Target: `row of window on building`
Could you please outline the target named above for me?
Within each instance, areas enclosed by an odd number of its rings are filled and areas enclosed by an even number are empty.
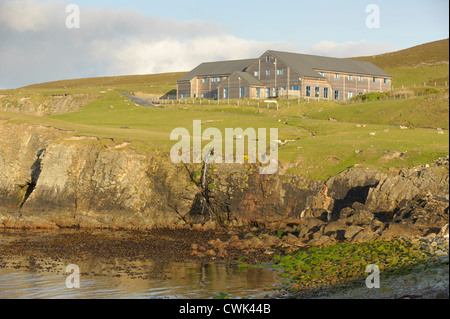
[[[224,81],[229,77],[223,76],[225,77],[215,77],[211,78],[211,82],[214,83],[219,83]],[[341,76],[345,76],[338,73],[337,72],[334,76],[335,81],[336,80],[340,80]],[[277,76],[282,76],[284,72],[283,73],[283,69],[278,69],[276,72]],[[347,80],[350,81],[354,81],[354,76],[352,75],[347,75]],[[361,76],[357,76],[359,82],[363,82],[365,77]],[[205,77],[203,78],[202,79],[202,83],[208,83],[209,78]],[[373,76],[372,80],[373,84],[378,82],[378,78]],[[270,70],[266,70],[266,77],[270,77],[271,73],[271,71]],[[259,76],[259,71],[254,71],[254,75],[257,79]],[[382,79],[384,84],[388,84],[388,80],[389,79],[386,78]],[[325,74],[322,72],[320,72],[321,76],[325,77]]]
[[[306,86],[306,97],[310,97],[319,98],[321,97],[321,87],[314,87],[314,94],[313,94],[311,86]],[[286,91],[286,87],[281,87],[279,88],[264,88],[264,97],[268,98],[272,96],[278,96],[279,89]],[[330,99],[330,91],[328,87],[324,87],[323,90],[322,98],[326,99]],[[246,87],[239,87],[239,98],[244,98],[246,95]],[[223,88],[223,99],[229,99],[229,88]],[[338,101],[341,97],[341,92],[338,90],[334,90],[334,99]],[[256,98],[262,98],[262,92],[263,94],[262,88],[256,88]],[[350,99],[354,96],[354,92],[350,91],[348,93],[348,99]],[[209,98],[210,96],[207,92],[201,95],[204,98]],[[295,91],[299,90],[299,86],[294,86],[291,88]],[[214,98],[217,99],[217,90],[214,94]],[[363,92],[358,92],[359,96],[365,93]],[[181,97],[184,98],[186,97],[186,94],[182,94]]]
[[[225,77],[215,77],[211,78],[211,82],[214,83],[219,83],[224,81],[229,77],[223,76]],[[205,77],[203,78],[202,79],[202,83],[208,83],[208,79],[210,78]]]

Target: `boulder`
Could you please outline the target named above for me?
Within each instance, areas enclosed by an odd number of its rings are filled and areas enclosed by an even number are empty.
[[[407,237],[414,237],[419,236],[423,233],[421,231],[406,224],[392,222],[386,224],[384,229],[382,230],[380,235],[380,239],[385,240],[389,240],[393,238],[396,238],[404,236]]]

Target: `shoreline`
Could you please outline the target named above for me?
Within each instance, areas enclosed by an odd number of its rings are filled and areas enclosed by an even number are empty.
[[[238,269],[246,269],[263,265],[278,272],[280,269],[274,261],[276,256],[287,257],[292,256],[301,251],[305,251],[312,246],[297,247],[290,250],[287,243],[280,240],[280,245],[256,245],[255,234],[264,235],[261,230],[221,231],[211,231],[160,229],[146,232],[99,230],[27,231],[19,230],[0,230],[0,268],[32,269],[36,271],[56,271],[65,262],[86,264],[99,263],[106,260],[114,260],[122,265],[134,265],[128,269],[124,267],[104,266],[97,276],[104,276],[106,272],[129,278],[152,279],[164,279],[162,272],[153,274],[143,271],[143,265],[154,260],[166,264],[174,262],[189,262],[221,265]],[[388,283],[382,282],[381,289],[368,290],[364,285],[364,280],[349,282],[343,285],[325,286],[314,289],[302,289],[296,292],[291,291],[296,283],[292,276],[283,280],[290,280],[290,284],[279,284],[266,292],[269,299],[329,299],[356,298],[396,299],[415,298],[448,298],[448,237],[430,236],[427,238],[421,237],[398,239],[389,241],[403,240],[419,245],[427,243],[426,248],[441,247],[443,242],[446,249],[437,257],[440,261],[430,255],[432,262],[424,264],[405,273],[399,273],[391,276]],[[25,257],[25,262],[17,263],[17,257]],[[16,258],[16,264],[8,264],[7,260]],[[321,249],[328,246],[313,246]],[[252,240],[255,246],[249,246]],[[340,243],[344,245],[353,245],[348,243]],[[432,244],[439,241],[439,245]],[[31,259],[35,260],[29,265]]]

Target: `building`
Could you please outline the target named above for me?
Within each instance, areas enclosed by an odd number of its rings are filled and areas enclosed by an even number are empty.
[[[177,81],[178,98],[196,97],[203,98],[226,99],[295,98],[323,99],[345,101],[359,94],[390,91],[392,86],[392,76],[388,74],[370,62],[284,52],[268,50],[260,58],[252,59],[203,63]]]

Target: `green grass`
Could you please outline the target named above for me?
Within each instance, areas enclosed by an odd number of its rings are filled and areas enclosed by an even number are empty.
[[[358,103],[346,105],[330,105],[326,107],[309,111],[305,114],[310,118],[325,120],[331,118],[346,122],[372,124],[383,124],[401,126],[399,125],[426,128],[438,128],[449,129],[449,120],[448,93],[442,93],[425,96],[419,96],[403,99],[397,99]]]
[[[417,95],[422,88],[411,88],[416,82],[431,81],[438,79],[448,79],[448,66],[442,64],[443,59],[448,61],[448,42],[432,43],[412,50],[375,57],[376,62],[394,76],[395,85],[410,86],[411,98],[368,102],[358,102],[344,105],[327,101],[315,101],[279,100],[280,109],[268,108],[263,101],[241,101],[233,103],[203,100],[197,100],[195,105],[170,103],[163,109],[141,108],[120,95],[119,92],[139,92],[164,94],[176,88],[176,80],[185,73],[174,73],[151,75],[80,79],[44,83],[13,90],[0,91],[3,101],[14,103],[26,96],[34,104],[44,103],[49,94],[93,95],[96,99],[76,112],[45,117],[41,117],[16,113],[0,112],[0,118],[7,118],[10,122],[41,124],[74,131],[74,135],[78,134],[93,135],[102,138],[113,138],[116,143],[131,142],[130,146],[142,152],[160,151],[167,153],[176,142],[170,140],[170,132],[179,126],[192,131],[192,120],[203,120],[203,130],[209,127],[219,128],[223,135],[225,128],[278,128],[280,140],[292,140],[279,149],[280,161],[289,164],[288,173],[297,174],[310,178],[324,180],[354,165],[363,165],[384,168],[425,164],[449,153],[448,130],[442,136],[430,128],[449,128],[448,88],[438,87],[435,92],[428,90],[426,96]],[[385,155],[394,151],[403,152],[403,156],[388,160]],[[403,130],[388,125],[412,126],[416,129]],[[356,123],[366,124],[366,127],[355,127]],[[339,123],[329,121],[330,118],[338,119]],[[422,56],[418,61],[414,52]]]
[[[181,72],[176,73],[171,73],[144,75],[119,76],[90,78],[67,80],[57,81],[37,84],[28,86],[14,90],[4,90],[3,93],[12,93],[16,92],[33,94],[34,93],[46,94],[65,93],[69,92],[72,93],[98,93],[103,90],[109,90],[120,91],[128,93],[141,92],[145,93],[164,94],[171,92],[176,89],[176,81],[186,73]]]
[[[449,151],[448,132],[439,136],[435,130],[425,129],[403,130],[391,126],[388,133],[384,132],[387,126],[374,124],[358,127],[351,123],[337,123],[324,120],[281,117],[282,111],[295,112],[287,107],[279,111],[264,109],[267,113],[245,116],[198,109],[176,110],[145,108],[136,105],[116,92],[111,91],[86,106],[77,112],[47,117],[40,117],[16,113],[0,112],[0,118],[6,118],[15,123],[28,123],[46,125],[68,130],[75,130],[74,135],[82,134],[114,139],[116,143],[131,142],[130,146],[142,152],[158,151],[168,153],[175,142],[170,140],[170,132],[177,127],[187,128],[191,133],[193,120],[203,120],[202,131],[211,126],[220,129],[224,137],[225,128],[278,128],[280,140],[294,140],[279,148],[279,157],[282,162],[291,164],[289,173],[301,175],[313,179],[325,180],[354,165],[362,165],[386,168],[396,166],[409,166],[428,163],[439,157],[447,155]],[[405,152],[403,157],[391,160],[384,160],[384,156],[391,151]],[[306,103],[293,107],[300,108],[310,108],[314,103]],[[249,112],[258,108],[246,105],[243,112]],[[341,108],[354,106],[334,106],[336,110]],[[323,107],[323,103],[317,103],[317,107]],[[376,132],[376,136],[370,136],[370,132]],[[368,118],[373,117],[367,113]],[[378,109],[373,105],[373,110]]]
[[[368,125],[364,128],[357,128],[354,124],[295,118],[279,121],[279,117],[261,116],[244,116],[206,111],[153,109],[136,106],[127,99],[114,92],[110,92],[101,99],[89,104],[78,112],[42,118],[28,115],[1,112],[0,117],[15,117],[16,122],[25,122],[55,126],[59,128],[76,130],[76,134],[94,135],[103,138],[113,138],[118,142],[131,141],[131,146],[143,152],[154,150],[168,152],[175,142],[170,141],[170,133],[174,128],[183,127],[192,132],[192,120],[203,120],[202,130],[211,127],[219,128],[224,136],[224,128],[279,128],[279,139],[294,140],[279,148],[280,161],[293,164],[289,172],[317,179],[326,179],[356,164],[382,167],[399,166],[408,166],[425,163],[431,163],[433,159],[448,154],[448,131],[443,135],[438,135],[435,130],[420,129],[410,130],[403,130],[391,127],[389,133],[383,133],[387,126],[379,125]],[[390,161],[383,161],[383,155],[394,150],[407,153],[402,158]],[[376,136],[369,135],[370,132],[377,132]],[[360,152],[355,155],[355,150]]]
[[[384,68],[385,71],[393,76],[393,86],[398,89],[404,87],[423,87],[425,83],[427,87],[428,86],[434,86],[443,87],[447,82],[447,87],[449,84],[449,65],[435,65],[433,66],[427,66],[414,68],[410,67],[392,68]]]
[[[449,57],[449,38],[424,44],[398,51],[375,56],[353,58],[353,59],[371,62],[383,69],[402,68],[406,67],[409,68],[416,68],[424,66],[436,65],[444,63],[448,65]]]
[[[274,259],[278,267],[282,268],[281,276],[290,280],[285,285],[287,290],[292,293],[300,293],[312,290],[351,284],[364,285],[366,279],[369,274],[366,271],[368,265],[377,265],[385,280],[392,276],[404,275],[422,267],[431,267],[439,263],[432,256],[419,246],[400,239],[394,239],[390,241],[374,241],[358,244],[341,243],[325,247],[314,247],[281,257],[275,255]]]

